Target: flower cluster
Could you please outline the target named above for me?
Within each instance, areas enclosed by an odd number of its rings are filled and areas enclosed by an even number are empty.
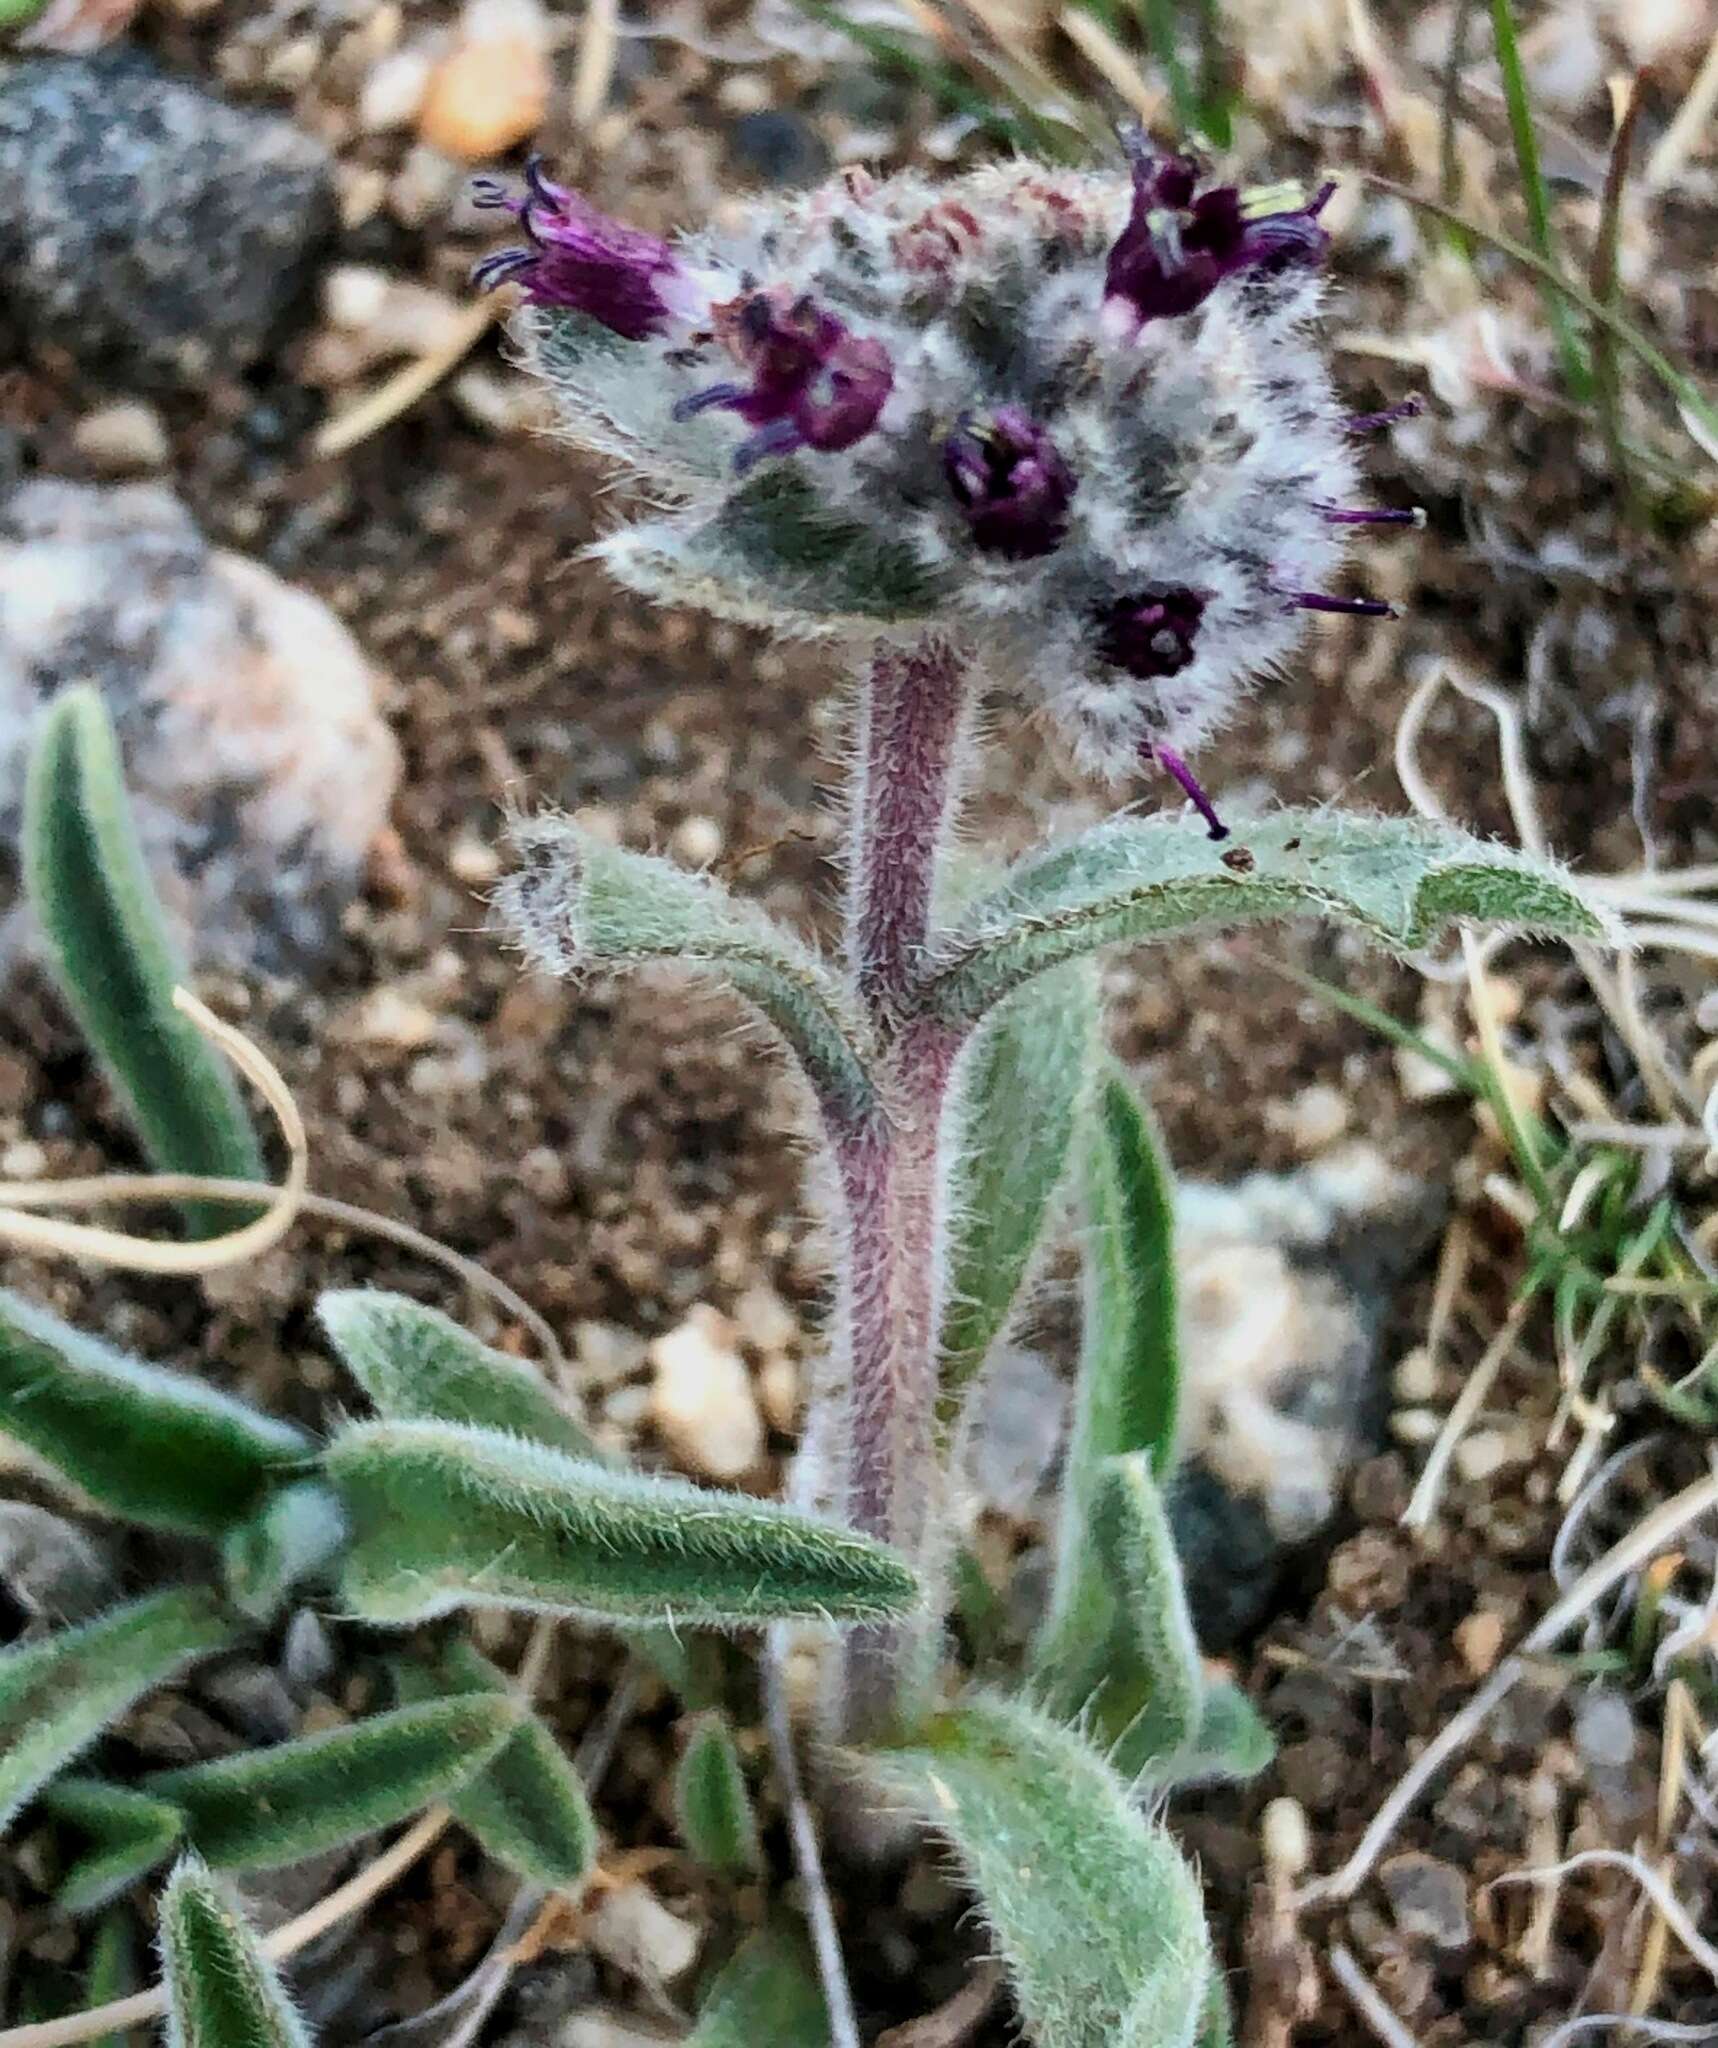
[[[1328,237],[1319,220],[1331,190],[1203,188],[1193,162],[1133,141],[1129,177],[1014,164],[983,168],[943,185],[849,170],[798,200],[758,205],[735,236],[667,242],[613,223],[533,167],[523,196],[489,186],[485,199],[514,213],[528,240],[479,266],[482,282],[521,285],[527,356],[555,391],[569,435],[625,459],[666,510],[610,535],[601,551],[622,578],[658,596],[800,632],[876,634],[933,623],[973,645],[997,680],[1047,707],[1085,767],[1114,779],[1153,759],[1171,770],[1215,822],[1179,756],[1215,730],[1251,679],[1290,651],[1307,609],[1384,613],[1386,605],[1327,593],[1350,526],[1415,516],[1353,507],[1355,427],[1341,412],[1313,331]]]

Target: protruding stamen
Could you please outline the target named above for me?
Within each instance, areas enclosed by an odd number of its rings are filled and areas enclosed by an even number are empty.
[[[1418,507],[1396,508],[1343,508],[1326,506],[1320,508],[1321,516],[1327,524],[1349,526],[1390,526],[1424,528],[1426,524],[1425,509]]]
[[[1369,435],[1404,420],[1417,417],[1424,411],[1425,402],[1420,396],[1414,396],[1384,410],[1368,414],[1350,416],[1343,424],[1346,434],[1357,437]]]
[[[1212,801],[1182,757],[1173,749],[1163,743],[1147,743],[1145,751],[1149,759],[1153,757],[1177,783],[1206,822],[1210,839],[1219,842],[1229,837],[1229,830],[1222,822]]]
[[[1286,609],[1345,615],[1394,618],[1400,615],[1396,607],[1380,600],[1303,592],[1289,594],[1286,603]]]

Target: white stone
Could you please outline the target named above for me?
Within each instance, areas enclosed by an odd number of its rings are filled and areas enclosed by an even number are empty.
[[[155,407],[141,400],[128,400],[101,407],[81,417],[71,436],[77,453],[103,476],[122,476],[158,471],[167,465],[171,448],[162,419]]]
[[[1315,1083],[1305,1088],[1290,1101],[1272,1106],[1269,1116],[1271,1121],[1283,1130],[1297,1151],[1305,1157],[1332,1144],[1346,1132],[1350,1119],[1350,1104],[1342,1091],[1327,1083]]]
[[[733,1325],[711,1308],[699,1304],[681,1325],[656,1341],[649,1350],[653,1368],[652,1413],[655,1424],[678,1461],[700,1476],[723,1482],[734,1482],[760,1462],[765,1446],[764,1428],[746,1365],[736,1345]]]
[[[643,1883],[633,1883],[607,1893],[588,1917],[586,1927],[591,1950],[625,1974],[654,1984],[670,1984],[693,1966],[701,1946],[698,1930],[668,1910]]]
[[[692,815],[683,820],[672,835],[671,847],[678,859],[691,866],[700,868],[708,866],[720,857],[724,847],[724,836],[718,822],[706,816]]]
[[[358,102],[359,125],[365,133],[376,134],[413,127],[424,102],[433,66],[429,52],[416,47],[394,51],[375,64],[366,76]]]

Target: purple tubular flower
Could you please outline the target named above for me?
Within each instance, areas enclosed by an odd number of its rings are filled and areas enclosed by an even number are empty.
[[[1327,183],[1305,205],[1249,215],[1242,192],[1227,185],[1197,192],[1198,168],[1189,157],[1157,154],[1137,133],[1126,142],[1132,162],[1133,204],[1129,219],[1108,256],[1105,299],[1124,303],[1139,323],[1184,314],[1198,307],[1224,279],[1248,271],[1275,272],[1294,265],[1317,265],[1328,250],[1329,238],[1316,219],[1335,187]]]
[[[521,283],[532,302],[581,311],[624,339],[639,341],[663,330],[674,312],[667,289],[682,271],[678,258],[666,242],[607,217],[574,192],[549,181],[535,157],[526,167],[526,194],[517,197],[495,180],[477,180],[473,190],[477,205],[511,211],[529,239],[529,245],[500,251],[477,264],[472,280],[484,290],[509,281]]]
[[[1045,431],[1023,409],[1005,405],[988,414],[964,414],[942,446],[945,478],[969,525],[974,542],[982,550],[1013,560],[1030,560],[1052,552],[1064,537],[1075,478]]]
[[[1124,599],[1108,607],[1100,618],[1099,650],[1104,660],[1143,680],[1167,678],[1186,668],[1195,658],[1195,642],[1207,601],[1204,595],[1184,587],[1173,587],[1167,590]]]
[[[819,308],[809,297],[790,298],[778,291],[755,291],[713,309],[714,330],[753,379],[749,385],[723,382],[681,399],[674,412],[682,420],[714,407],[732,411],[757,430],[736,452],[735,468],[741,474],[766,457],[793,453],[804,447],[830,453],[848,449],[872,430],[893,387],[894,370],[886,348],[877,340],[854,336],[838,317]]]

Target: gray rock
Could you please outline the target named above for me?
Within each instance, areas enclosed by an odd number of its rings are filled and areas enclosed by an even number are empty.
[[[28,1613],[58,1621],[82,1621],[116,1598],[116,1582],[109,1555],[76,1525],[44,1509],[24,1502],[0,1502],[0,1583]]]
[[[321,601],[245,557],[211,548],[177,498],[159,485],[92,486],[36,477],[0,497],[0,868],[17,840],[27,755],[41,705],[69,682],[88,681],[101,690],[118,732],[138,827],[171,923],[195,961],[245,967],[304,966],[329,941],[386,818],[398,771],[397,749],[378,707],[379,679],[346,629]],[[16,914],[0,923],[0,971],[15,951],[23,925]]]
[[[0,307],[28,340],[53,343],[121,382],[193,384],[249,364],[262,353],[304,291],[317,249],[336,223],[331,164],[323,147],[282,117],[229,104],[166,72],[138,51],[117,49],[76,57],[38,55],[0,64]]]

